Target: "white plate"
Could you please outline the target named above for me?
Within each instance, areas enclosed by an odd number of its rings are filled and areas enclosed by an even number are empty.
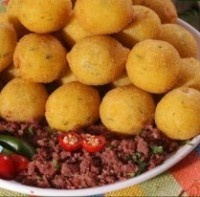
[[[45,189],[27,186],[21,184],[17,182],[13,181],[0,180],[0,187],[5,189],[12,190],[12,191],[26,194],[30,195],[47,196],[85,196],[101,194],[120,189],[137,184],[138,184],[154,177],[169,169],[171,167],[177,163],[181,160],[193,150],[200,142],[200,135],[191,140],[190,143],[187,144],[181,147],[178,151],[173,154],[162,164],[149,171],[142,174],[134,178],[131,178],[125,181],[118,182],[116,183],[103,186],[85,189],[68,190],[50,189]],[[178,22],[179,24],[187,29],[194,35],[197,40],[197,43],[199,43],[198,50],[198,58],[200,61],[200,33],[191,26],[185,22],[179,19]]]

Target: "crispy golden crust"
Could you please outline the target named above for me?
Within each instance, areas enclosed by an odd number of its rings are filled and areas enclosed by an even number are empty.
[[[133,8],[134,15],[135,17],[132,23],[130,24],[125,28],[121,31],[115,36],[123,45],[128,47],[131,48],[137,43],[146,39],[154,39],[159,37],[161,32],[161,22],[159,16],[152,10],[144,6],[135,5]]]
[[[121,133],[122,134],[129,134],[134,135],[140,132],[140,131],[145,125],[153,120],[154,115],[155,105],[152,96],[144,91],[137,88],[132,85],[126,86],[118,87],[108,92],[104,97],[100,106],[100,117],[102,122],[106,127],[112,131]]]
[[[43,85],[41,84],[30,82],[24,80],[19,78],[15,78],[8,83],[4,87],[1,92],[0,97],[0,107],[1,117],[8,121],[25,122],[30,122],[37,121],[41,120],[44,116],[45,110],[45,105],[48,95]]]
[[[14,57],[14,63],[15,67],[19,68],[21,77],[29,80],[35,82],[49,83],[59,78],[63,69],[67,66],[66,55],[66,50],[56,38],[50,35],[46,35],[28,34],[19,41],[15,50]]]
[[[70,52],[68,53],[67,58],[70,67],[73,73],[78,80],[83,83],[89,85],[103,85],[111,82],[121,75],[124,69],[125,63],[129,50],[121,45],[121,44],[114,39],[108,36],[91,36],[93,37],[88,37],[76,43]]]
[[[71,0],[61,0],[57,1],[47,0],[43,1],[39,0],[21,0],[19,8],[19,18],[22,24],[28,29],[33,32],[38,33],[47,33],[56,31],[65,26],[66,23],[71,13],[72,9],[72,5]]]
[[[0,23],[0,58],[0,72],[9,66],[12,62],[12,58],[16,44],[17,44],[17,36],[15,31],[13,27],[14,26],[9,23],[4,22]]]
[[[176,24],[164,24],[163,26],[162,24],[161,33],[159,39],[170,43],[171,44],[177,49],[179,53],[182,58],[191,57],[197,57],[197,49],[198,45],[197,42],[194,37],[189,31],[182,27]]]
[[[160,18],[162,23],[175,23],[177,19],[177,11],[175,6],[172,1],[173,0],[132,0],[133,4],[136,5],[143,5],[147,7],[148,7],[156,12]]]
[[[6,12],[5,15],[7,19],[8,22],[12,24],[13,24],[14,27],[18,36],[18,38],[20,38],[26,34],[28,33],[28,31],[21,23],[18,16],[18,9],[20,5],[21,1],[19,0],[9,0],[8,4],[6,8]]]
[[[194,58],[183,58],[182,60],[181,58],[180,65],[181,65],[180,70],[179,78],[176,84],[176,87],[186,86],[191,87],[200,91],[200,61]]]
[[[180,140],[186,140],[191,138],[199,134],[200,134],[200,104],[199,106],[200,100],[200,92],[194,89],[186,87],[181,88],[175,89],[165,95],[158,104],[156,108],[155,117],[156,124],[161,131],[170,138]]]
[[[121,30],[129,24],[133,19],[133,15],[132,4],[131,0],[80,0],[76,2],[75,7],[75,13],[80,21],[84,28],[91,32],[95,34],[110,34],[119,32]]]
[[[100,97],[97,90],[89,86],[82,84],[78,82],[71,82],[60,87],[51,94],[48,99],[46,105],[46,111],[45,115],[48,122],[51,127],[60,130],[64,131],[68,131],[72,129],[86,126],[91,124],[95,122],[99,117],[99,113]]]
[[[68,21],[66,25],[62,30],[62,35],[66,43],[69,47],[71,47],[78,41],[86,37],[93,35],[92,33],[83,28],[81,24],[75,14],[73,13]]]
[[[148,92],[155,93],[163,93],[167,91],[172,88],[175,84],[179,74],[180,68],[180,57],[176,49],[170,44],[166,42],[158,40],[150,40],[150,39],[141,42],[135,45],[129,54],[127,61],[126,66],[127,73],[132,83],[138,87]]]

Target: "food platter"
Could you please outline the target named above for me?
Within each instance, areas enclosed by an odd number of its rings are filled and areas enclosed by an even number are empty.
[[[200,135],[198,136],[197,136],[181,147],[174,153],[171,155],[169,157],[164,163],[158,166],[153,169],[133,178],[131,178],[125,181],[121,181],[116,183],[103,186],[99,187],[95,187],[86,189],[64,190],[58,189],[45,189],[39,188],[23,185],[15,181],[11,181],[1,180],[0,178],[0,187],[9,190],[30,195],[41,196],[81,196],[79,195],[84,196],[101,194],[115,190],[116,190],[131,186],[141,183],[154,177],[169,169],[169,168],[173,166],[180,161],[192,151],[200,142]],[[197,43],[200,43],[200,33],[191,26],[185,22],[179,19],[178,20],[179,24],[187,29],[193,34],[197,41]],[[200,59],[200,44],[198,47],[198,54],[197,58]]]

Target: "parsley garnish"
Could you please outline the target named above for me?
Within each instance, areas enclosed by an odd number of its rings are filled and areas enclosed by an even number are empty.
[[[163,146],[154,145],[152,146],[151,147],[152,153],[155,154],[162,154],[164,151]]]

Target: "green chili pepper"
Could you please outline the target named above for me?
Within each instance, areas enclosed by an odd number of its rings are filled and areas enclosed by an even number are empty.
[[[8,135],[0,135],[0,145],[5,148],[5,150],[9,149],[10,150],[17,153],[25,156],[30,159],[32,158],[35,153],[35,149],[33,147],[23,140],[19,138]]]
[[[0,145],[0,153],[7,154],[5,155],[10,155],[14,153],[14,152]]]

